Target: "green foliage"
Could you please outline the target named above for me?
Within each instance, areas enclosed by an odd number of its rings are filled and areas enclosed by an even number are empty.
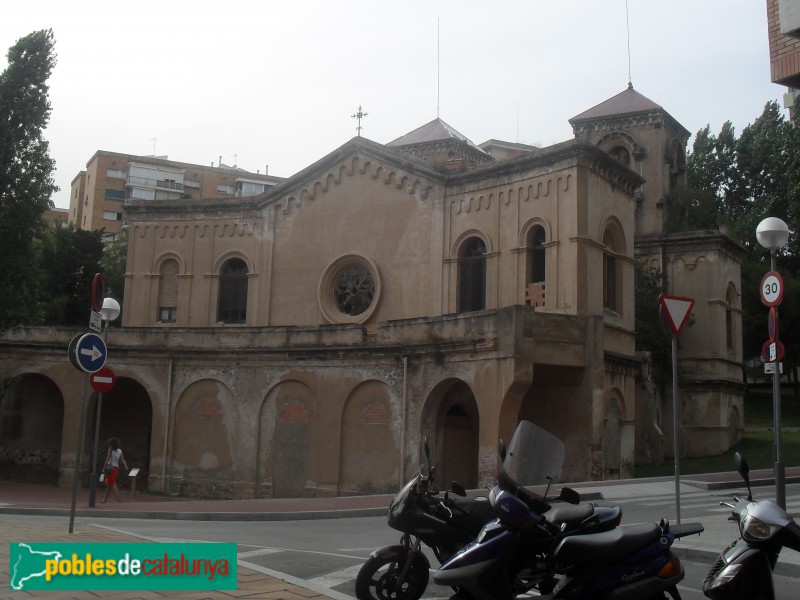
[[[678,203],[685,223],[703,224],[699,228],[708,227],[711,215],[716,215],[717,224],[725,227],[735,240],[751,252],[742,266],[741,295],[744,357],[759,356],[762,343],[768,338],[767,323],[768,309],[761,304],[759,290],[761,278],[770,268],[769,253],[757,243],[755,232],[759,222],[770,215],[785,220],[792,232],[800,232],[800,128],[797,121],[787,121],[777,103],[772,101],[766,104],[761,115],[737,137],[730,122],[725,123],[717,137],[711,134],[708,126],[697,133],[688,160],[688,189],[683,192],[685,198]],[[780,337],[786,347],[788,363],[795,362],[800,354],[800,310],[797,300],[800,289],[800,257],[797,234],[793,233],[786,247],[779,252],[776,269],[781,273],[785,283],[784,301],[779,309]]]
[[[124,228],[116,237],[114,241],[105,248],[101,262],[103,277],[104,275],[106,295],[112,297],[118,301],[124,309],[123,299],[125,283],[125,274],[128,244],[128,230]]]
[[[0,289],[4,292],[0,297],[0,331],[15,324],[32,322],[41,316],[39,301],[41,295],[37,249],[34,241],[43,228],[41,217],[44,211],[52,207],[51,196],[58,189],[53,180],[54,161],[49,157],[49,146],[42,134],[49,121],[50,110],[47,81],[56,62],[52,31],[42,29],[19,40],[7,53],[8,65],[0,76],[0,257]]]
[[[671,341],[663,331],[659,321],[659,296],[666,291],[666,282],[662,272],[656,269],[644,267],[639,261],[635,265],[635,311],[636,333],[636,351],[650,351],[653,365],[659,368],[653,372],[670,373],[671,355]]]
[[[93,276],[102,270],[101,261],[103,254],[102,231],[77,230],[72,227],[52,229],[45,238],[43,246],[43,260],[47,267],[44,282],[46,297],[44,324],[55,325],[87,325],[90,314],[90,289]]]

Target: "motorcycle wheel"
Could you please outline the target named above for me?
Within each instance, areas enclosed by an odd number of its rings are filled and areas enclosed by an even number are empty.
[[[430,564],[424,554],[418,553],[413,558],[404,581],[398,583],[398,578],[407,557],[407,552],[399,551],[395,553],[371,556],[360,569],[356,581],[356,597],[360,600],[419,600],[428,585]]]

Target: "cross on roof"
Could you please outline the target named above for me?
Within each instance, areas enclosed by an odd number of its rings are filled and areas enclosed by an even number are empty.
[[[362,108],[359,104],[358,110],[355,114],[351,115],[351,118],[355,118],[359,121],[356,129],[359,137],[360,137],[362,127],[361,122],[362,118],[368,116],[368,113],[362,111]]]

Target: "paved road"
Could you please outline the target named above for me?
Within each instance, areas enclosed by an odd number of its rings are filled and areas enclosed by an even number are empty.
[[[387,526],[384,517],[273,522],[205,522],[129,519],[99,519],[95,524],[155,541],[163,542],[180,540],[233,541],[238,543],[240,564],[292,579],[316,589],[328,589],[332,598],[355,598],[355,576],[373,548],[398,542],[399,534]],[[693,490],[681,494],[682,522],[699,521],[709,528],[721,526],[729,534],[715,551],[722,551],[724,544],[734,540],[738,534],[735,526],[727,521],[729,509],[719,506],[719,501],[743,490]],[[621,496],[597,502],[622,505],[624,523],[631,523],[657,520],[663,516],[675,521],[674,496],[663,493],[663,489],[653,489],[652,494],[627,497],[628,491],[617,487],[615,492],[605,489],[606,497]],[[698,561],[698,554],[689,554],[688,549],[703,542],[702,536],[681,539],[676,548],[686,552],[683,561],[687,575],[680,589],[685,599],[703,598],[701,585],[713,556],[707,550]],[[796,600],[800,587],[800,568],[787,569],[777,571],[776,582],[779,600]],[[787,486],[787,507],[790,514],[800,515],[800,483]],[[448,588],[436,586],[432,581],[423,598],[430,600],[448,598],[452,592]],[[773,498],[775,489],[768,486],[753,489],[756,499]],[[437,565],[436,559],[430,554],[431,565]],[[794,552],[785,549],[786,558]]]
[[[330,518],[327,504],[341,504],[334,516],[342,516],[341,507],[357,503],[360,508],[387,506],[387,498],[338,499],[334,502],[324,501],[326,511],[319,511],[318,500],[202,501],[166,501],[155,498],[143,498],[134,503],[78,511],[78,524],[155,541],[199,540],[204,541],[233,541],[239,544],[240,564],[258,573],[272,576],[341,600],[354,597],[354,580],[360,566],[374,548],[398,542],[399,534],[386,526],[385,516],[364,516],[370,514],[385,514],[385,508],[350,511],[346,514],[364,513],[359,518]],[[735,527],[726,520],[728,510],[718,505],[719,500],[727,498],[743,487],[716,490],[701,482],[682,482],[682,522],[701,521],[706,529],[703,535],[684,538],[674,547],[688,572],[681,591],[685,598],[701,598],[700,585],[711,561],[737,534]],[[630,523],[656,520],[663,516],[675,520],[674,481],[656,480],[580,484],[581,493],[595,497],[602,492],[605,501],[623,506],[623,522]],[[57,497],[64,490],[49,488],[46,493],[21,487],[4,486],[0,494],[0,530],[16,521],[20,524],[47,519],[60,531],[66,528],[64,498]],[[786,550],[778,563],[778,599],[796,599],[800,574],[800,554]],[[800,484],[787,485],[788,510],[797,518],[800,514]],[[766,486],[753,488],[756,499],[774,498],[774,488]],[[430,586],[425,598],[448,598],[449,589]],[[296,520],[298,507],[302,507],[304,520]]]

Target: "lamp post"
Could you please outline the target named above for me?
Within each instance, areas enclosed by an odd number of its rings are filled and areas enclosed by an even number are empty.
[[[88,507],[95,507],[96,499],[96,491],[98,479],[97,468],[97,458],[99,442],[99,436],[103,395],[102,393],[98,393],[94,442],[92,460],[92,470],[90,478],[90,485]],[[107,338],[109,323],[117,318],[121,311],[120,304],[114,299],[110,297],[105,297],[100,312],[101,317],[105,324],[103,331],[103,341],[105,342]]]
[[[785,509],[786,504],[785,495],[785,474],[781,451],[781,407],[779,363],[780,359],[779,350],[780,344],[778,330],[777,306],[774,306],[775,312],[774,334],[773,339],[776,347],[774,364],[773,383],[774,449],[774,476],[776,488],[776,502],[780,507]],[[790,232],[786,223],[777,217],[768,217],[760,222],[756,231],[756,236],[759,244],[770,251],[770,268],[773,273],[776,269],[776,258],[777,250],[784,246],[788,241]]]

